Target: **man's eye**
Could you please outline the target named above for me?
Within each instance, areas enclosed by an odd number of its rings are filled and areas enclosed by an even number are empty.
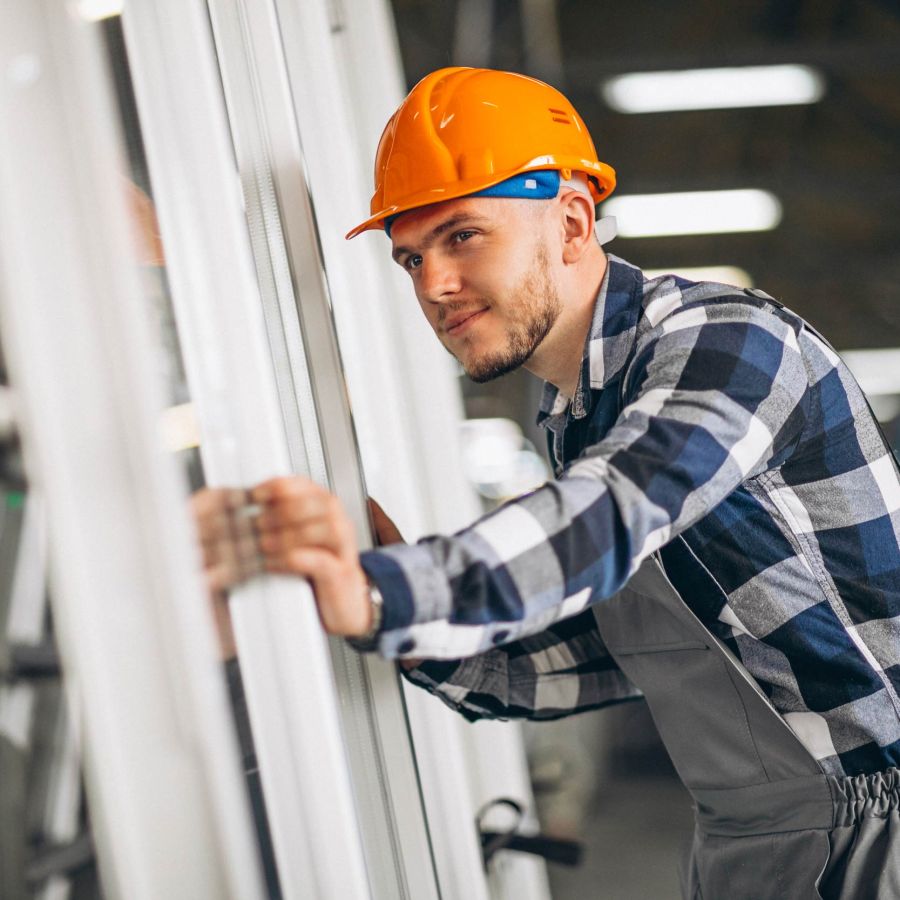
[[[458,242],[463,242],[467,240],[475,234],[475,232],[471,230],[465,230],[457,232],[453,235],[453,239]]]
[[[419,255],[409,255],[404,262],[404,267],[408,272],[418,268],[422,262],[422,257]]]

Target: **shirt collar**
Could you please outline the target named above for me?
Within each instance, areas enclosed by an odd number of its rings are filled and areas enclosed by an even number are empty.
[[[607,267],[595,303],[592,321],[583,351],[580,375],[574,397],[568,398],[553,385],[546,381],[536,424],[556,430],[564,422],[570,406],[572,418],[582,418],[589,413],[592,402],[591,390],[601,390],[621,372],[634,344],[636,327],[643,299],[643,275],[640,269],[609,253]]]

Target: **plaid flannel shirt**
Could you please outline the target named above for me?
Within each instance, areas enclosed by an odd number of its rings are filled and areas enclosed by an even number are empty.
[[[467,717],[548,719],[641,696],[609,657],[589,606],[618,592],[645,557],[659,550],[670,580],[709,630],[728,644],[825,771],[836,774],[870,773],[900,763],[900,476],[859,387],[835,353],[803,320],[763,294],[669,276],[646,280],[638,268],[610,255],[584,352],[580,383],[572,399],[547,384],[538,420],[547,429],[558,477],[530,494],[510,502],[458,533],[364,553],[361,562],[386,599],[378,649],[385,656],[426,658],[406,675]]]

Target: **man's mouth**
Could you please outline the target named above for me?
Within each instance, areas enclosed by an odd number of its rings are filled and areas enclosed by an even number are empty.
[[[444,326],[445,333],[449,335],[456,336],[460,334],[469,327],[487,311],[487,307],[481,309],[455,315],[448,318]]]

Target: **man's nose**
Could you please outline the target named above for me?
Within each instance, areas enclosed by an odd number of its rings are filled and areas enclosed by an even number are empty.
[[[450,261],[438,256],[424,259],[421,265],[419,276],[419,292],[421,298],[434,303],[438,303],[455,298],[461,287],[461,278],[457,266]]]

